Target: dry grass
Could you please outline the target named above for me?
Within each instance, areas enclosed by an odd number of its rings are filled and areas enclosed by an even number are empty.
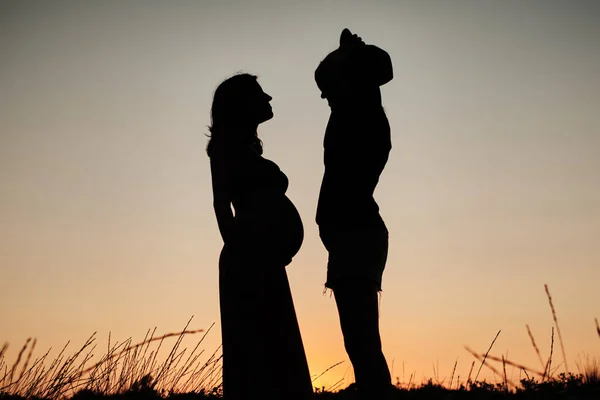
[[[452,385],[458,361],[458,358],[455,362],[451,376],[450,382],[449,385],[450,390],[452,387]],[[457,385],[458,383],[459,377],[458,379],[457,377]]]
[[[473,361],[471,366],[469,372],[467,379],[467,385],[470,385],[472,381],[471,380],[471,376],[475,363],[475,361]]]
[[[481,361],[481,364],[476,375],[474,380],[477,381],[477,379],[482,368],[494,344],[498,337],[501,332],[501,330],[499,330],[489,347],[487,351],[483,357]]]
[[[221,345],[211,354],[203,358],[204,352],[200,347],[208,333],[212,330],[214,323],[206,330],[188,330],[191,318],[182,331],[155,336],[156,328],[147,331],[143,340],[133,345],[131,337],[122,342],[111,343],[112,338],[109,332],[107,348],[98,361],[92,362],[97,345],[95,332],[73,355],[66,357],[69,341],[51,362],[47,359],[51,349],[30,364],[37,340],[29,338],[20,350],[15,362],[9,366],[5,358],[9,343],[4,344],[0,350],[0,398],[5,394],[27,398],[66,399],[80,391],[89,391],[107,396],[120,394],[145,388],[164,394],[211,392],[219,389],[222,377]],[[184,337],[205,332],[189,353],[187,348],[180,348]],[[164,361],[159,361],[159,352],[169,338],[175,338],[175,342],[170,349]],[[331,391],[339,389],[344,382],[344,377],[321,391]],[[313,382],[344,362],[344,360],[333,365],[314,378]]]
[[[326,373],[336,367],[344,363],[344,361],[339,361],[341,362],[336,363],[325,370],[320,374],[313,378],[312,381],[314,384],[314,380],[315,381],[321,377]]]
[[[583,377],[584,382],[588,384],[600,384],[600,358],[596,357],[590,357],[588,354],[583,361],[580,357],[579,362],[575,362],[579,372]]]
[[[38,358],[32,359],[37,340],[29,338],[19,351],[15,362],[9,366],[5,359],[8,343],[0,347],[0,398],[2,393],[31,398],[64,399],[81,390],[86,390],[105,395],[113,395],[147,388],[163,394],[196,393],[221,387],[221,363],[220,346],[211,354],[200,361],[205,351],[199,348],[215,323],[206,330],[188,330],[191,318],[182,331],[155,336],[156,328],[147,331],[143,341],[134,345],[131,338],[121,342],[111,343],[111,334],[109,333],[106,351],[97,362],[92,362],[97,345],[95,332],[72,356],[65,356],[69,341],[51,362],[47,361],[50,350]],[[507,366],[516,368],[526,376],[528,381],[534,382],[530,375],[539,377],[539,384],[556,382],[553,374],[564,362],[564,369],[568,372],[565,352],[558,324],[556,313],[547,285],[544,285],[563,353],[563,363],[553,367],[554,331],[552,327],[549,357],[545,363],[530,327],[526,325],[527,332],[543,370],[537,370],[510,360],[507,355],[495,356],[490,353],[501,331],[497,332],[486,353],[478,353],[465,346],[465,348],[480,364],[474,379],[471,379],[476,360],[472,362],[466,382],[460,383],[460,376],[455,378],[458,360],[456,360],[448,383],[440,382],[439,367],[433,366],[434,377],[438,387],[450,390],[462,390],[471,388],[494,387],[484,382],[479,382],[478,377],[484,365],[498,378],[497,388],[508,393],[519,386],[507,375]],[[588,357],[576,363],[582,382],[596,385],[600,384],[600,359]],[[190,352],[181,346],[185,335],[192,335],[205,332]],[[420,390],[414,381],[415,373],[411,373],[408,383],[401,383],[397,377],[396,387],[400,390]],[[159,362],[159,352],[169,338],[177,338],[164,360]],[[323,387],[317,393],[329,393],[340,389],[346,378],[342,378],[327,388]],[[344,362],[333,365],[314,377],[313,382]],[[600,326],[595,318],[596,330],[600,338]],[[500,370],[489,362],[498,362],[502,366]],[[404,382],[404,362],[401,376]],[[570,379],[561,374],[560,380]]]
[[[554,342],[554,327],[552,327],[551,339],[550,354],[545,367],[544,371],[544,375],[542,378],[546,377],[549,379],[551,376],[551,366],[553,354]]]
[[[181,332],[169,333],[156,337],[154,336],[156,329],[147,332],[142,342],[133,345],[131,339],[111,344],[110,333],[106,353],[96,363],[91,363],[96,345],[96,332],[70,357],[65,356],[69,341],[49,364],[47,359],[50,350],[30,364],[37,340],[28,339],[19,352],[16,361],[9,367],[4,358],[9,344],[4,344],[0,352],[0,392],[30,398],[64,399],[81,390],[86,390],[107,395],[120,394],[144,386],[162,393],[185,393],[209,390],[220,385],[221,373],[219,348],[209,356],[201,360],[204,350],[199,350],[201,344],[213,325],[207,330],[187,330],[190,320]],[[189,353],[187,348],[181,348],[183,337],[203,332],[205,333]],[[164,362],[158,360],[159,351],[165,340],[172,337],[177,337]],[[28,348],[27,357],[23,361],[23,356]]]
[[[561,333],[558,322],[555,310],[549,290],[547,284],[544,285],[544,286],[548,299],[551,309],[558,335],[562,353],[564,365],[565,365],[565,370],[569,370],[565,351]]]
[[[535,351],[537,355],[540,362],[542,368],[546,367],[545,366],[539,349],[537,345],[533,335],[529,327],[530,326],[526,324],[526,328],[531,341]]]
[[[492,355],[488,355],[487,359],[494,361],[503,363],[510,366],[517,368],[520,370],[524,370],[529,372],[530,373],[543,377],[544,373],[525,366],[515,362],[509,360],[503,357],[497,357]],[[481,355],[476,353],[471,350],[468,350],[477,357],[481,358],[483,356]]]
[[[567,375],[569,372],[566,355],[558,322],[556,311],[547,285],[543,285],[548,299],[562,352],[563,362],[552,368],[554,344],[554,325],[552,328],[551,333],[550,354],[545,363],[530,328],[526,325],[528,335],[542,367],[544,371],[539,371],[512,361],[504,357],[497,357],[489,354],[490,351],[499,333],[497,334],[487,352],[484,354],[476,352],[465,346],[465,349],[477,360],[481,362],[479,369],[473,382],[471,382],[471,374],[475,361],[472,363],[467,382],[467,386],[472,385],[477,382],[477,378],[481,369],[484,365],[496,375],[504,383],[505,389],[510,386],[517,387],[506,375],[506,367],[507,365],[517,368],[526,375],[528,380],[531,379],[529,374],[536,375],[540,378],[540,382],[549,382],[553,379],[553,373],[563,364]],[[577,365],[585,383],[596,383],[600,382],[600,362],[598,358],[591,358],[587,357],[585,362],[581,362]],[[501,363],[503,368],[502,372],[498,371],[495,367],[485,362],[488,360]],[[596,318],[595,320],[596,330],[600,337],[600,327]]]
[[[506,370],[506,362],[504,356],[502,356],[502,362],[503,370],[504,382],[503,380],[505,390],[508,391],[508,380]]]
[[[481,366],[486,365],[487,368],[494,373],[495,376],[502,380],[504,379],[504,375],[493,366],[485,362],[487,359],[494,360],[498,360],[502,361],[502,359],[498,359],[492,356],[484,354],[479,354],[475,352],[469,348],[465,346],[465,349],[473,355],[477,360],[481,362]],[[476,377],[473,381],[467,380],[467,386],[471,387],[476,385],[477,381],[477,374]],[[514,386],[514,383],[508,382],[513,386]],[[507,362],[509,361],[504,361]]]

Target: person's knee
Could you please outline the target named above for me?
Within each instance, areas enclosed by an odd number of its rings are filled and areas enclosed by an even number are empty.
[[[381,342],[378,335],[362,335],[344,334],[344,342],[345,348],[350,357],[354,359],[367,360],[377,359],[383,356]]]

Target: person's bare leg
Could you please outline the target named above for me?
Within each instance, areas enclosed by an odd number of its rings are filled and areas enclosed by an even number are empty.
[[[385,398],[390,391],[392,384],[388,366],[383,354],[379,330],[378,295],[377,286],[372,282],[355,279],[348,279],[336,285],[333,290],[339,314],[345,347],[353,366],[357,388],[362,398]]]

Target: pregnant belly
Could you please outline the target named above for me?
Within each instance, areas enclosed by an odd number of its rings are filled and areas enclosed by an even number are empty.
[[[241,236],[240,240],[252,248],[253,252],[257,252],[259,257],[277,260],[279,262],[289,263],[299,250],[302,244],[304,235],[302,220],[294,204],[284,195],[280,195],[274,198],[263,196],[257,196],[250,200],[244,201],[243,207],[236,208],[236,219],[239,225]]]

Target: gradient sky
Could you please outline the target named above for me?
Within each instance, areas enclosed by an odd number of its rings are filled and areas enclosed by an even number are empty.
[[[582,355],[600,356],[600,342],[593,319],[600,316],[600,48],[600,3],[593,1],[432,1],[215,1],[0,1],[0,343],[10,341],[12,358],[28,336],[38,337],[38,349],[61,346],[68,340],[79,346],[95,330],[104,344],[110,330],[114,339],[140,341],[148,328],[157,326],[160,333],[180,330],[193,314],[192,330],[219,322],[217,261],[222,244],[212,207],[209,161],[204,151],[212,95],[219,82],[240,70],[257,74],[263,89],[273,97],[274,119],[259,127],[266,157],[276,162],[291,180],[288,194],[302,215],[306,231],[305,243],[288,270],[312,375],[346,358],[333,298],[322,295],[327,255],[318,237],[314,217],[322,171],[322,141],[329,110],[313,82],[313,72],[320,60],[337,46],[339,34],[345,26],[391,53],[396,78],[383,88],[384,103],[392,128],[393,150],[375,195],[390,231],[391,248],[383,282],[381,325],[385,353],[396,377],[415,372],[418,379],[433,376],[433,364],[447,378],[458,358],[458,374],[465,378],[473,358],[462,346],[485,352],[498,330],[502,331],[491,353],[540,369],[524,325],[529,324],[544,356],[548,356],[553,319],[543,287],[547,282],[553,297],[571,370]],[[351,381],[348,360],[315,383],[329,385],[344,375]],[[206,340],[207,351],[217,347],[221,331],[215,330]],[[562,361],[556,348],[553,366]]]

